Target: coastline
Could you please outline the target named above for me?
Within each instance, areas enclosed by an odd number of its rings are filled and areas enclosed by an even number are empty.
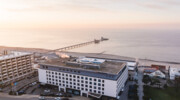
[[[110,58],[114,59],[120,59],[130,61],[137,61],[137,59],[132,57],[128,57],[116,55],[111,54],[97,53],[89,53],[73,52],[69,52],[65,51],[67,52],[63,52],[61,53],[65,53],[69,55],[78,56],[83,56],[94,57],[98,57],[96,56],[104,58],[112,57]],[[151,66],[153,64],[161,65],[165,65],[167,67],[171,66],[174,67],[180,67],[180,62],[163,61],[161,61],[148,59],[144,59],[138,58],[139,66]],[[18,47],[14,47],[0,46],[0,51],[5,50],[21,51],[30,52],[45,53],[50,52],[48,51],[53,51],[49,49],[37,48],[30,48]]]

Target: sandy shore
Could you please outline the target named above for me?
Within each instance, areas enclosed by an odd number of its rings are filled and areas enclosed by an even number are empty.
[[[93,57],[104,58],[119,59],[129,61],[137,61],[139,62],[139,66],[151,66],[153,64],[161,65],[165,65],[168,69],[169,66],[174,67],[180,67],[180,62],[172,62],[164,61],[160,61],[145,59],[136,59],[131,57],[127,57],[115,55],[110,54],[96,53],[86,53],[70,52],[62,52],[65,53],[69,55],[76,56],[82,56]],[[0,51],[7,50],[21,51],[34,52],[42,53],[46,53],[50,51],[51,51],[51,50],[39,48],[28,48],[16,47],[12,47],[0,46]]]

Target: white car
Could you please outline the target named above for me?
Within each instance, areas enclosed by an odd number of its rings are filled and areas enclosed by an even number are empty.
[[[44,92],[49,93],[51,91],[49,90],[44,90]]]
[[[57,97],[53,99],[57,100],[61,100],[61,98],[59,97]]]
[[[45,100],[45,98],[46,97],[43,96],[39,97],[39,100]]]

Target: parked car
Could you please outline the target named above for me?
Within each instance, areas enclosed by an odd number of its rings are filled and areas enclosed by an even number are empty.
[[[40,100],[46,100],[44,96],[40,96],[39,99]]]
[[[55,97],[57,98],[53,98],[56,100],[62,100],[61,97]]]
[[[44,90],[45,93],[49,93],[51,91],[49,90]]]
[[[61,93],[57,93],[56,96],[62,97],[64,95]]]
[[[18,95],[26,94],[25,93],[25,91],[24,90],[20,90],[19,92],[18,90]]]
[[[67,97],[72,97],[72,94],[66,93],[62,96]]]

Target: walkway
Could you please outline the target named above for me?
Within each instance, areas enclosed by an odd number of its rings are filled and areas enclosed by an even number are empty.
[[[139,88],[138,86],[138,92],[139,100],[143,100],[144,93],[143,92],[143,85],[144,85],[142,81],[143,77],[143,70],[141,69],[137,69],[139,70],[138,73],[138,84]]]

